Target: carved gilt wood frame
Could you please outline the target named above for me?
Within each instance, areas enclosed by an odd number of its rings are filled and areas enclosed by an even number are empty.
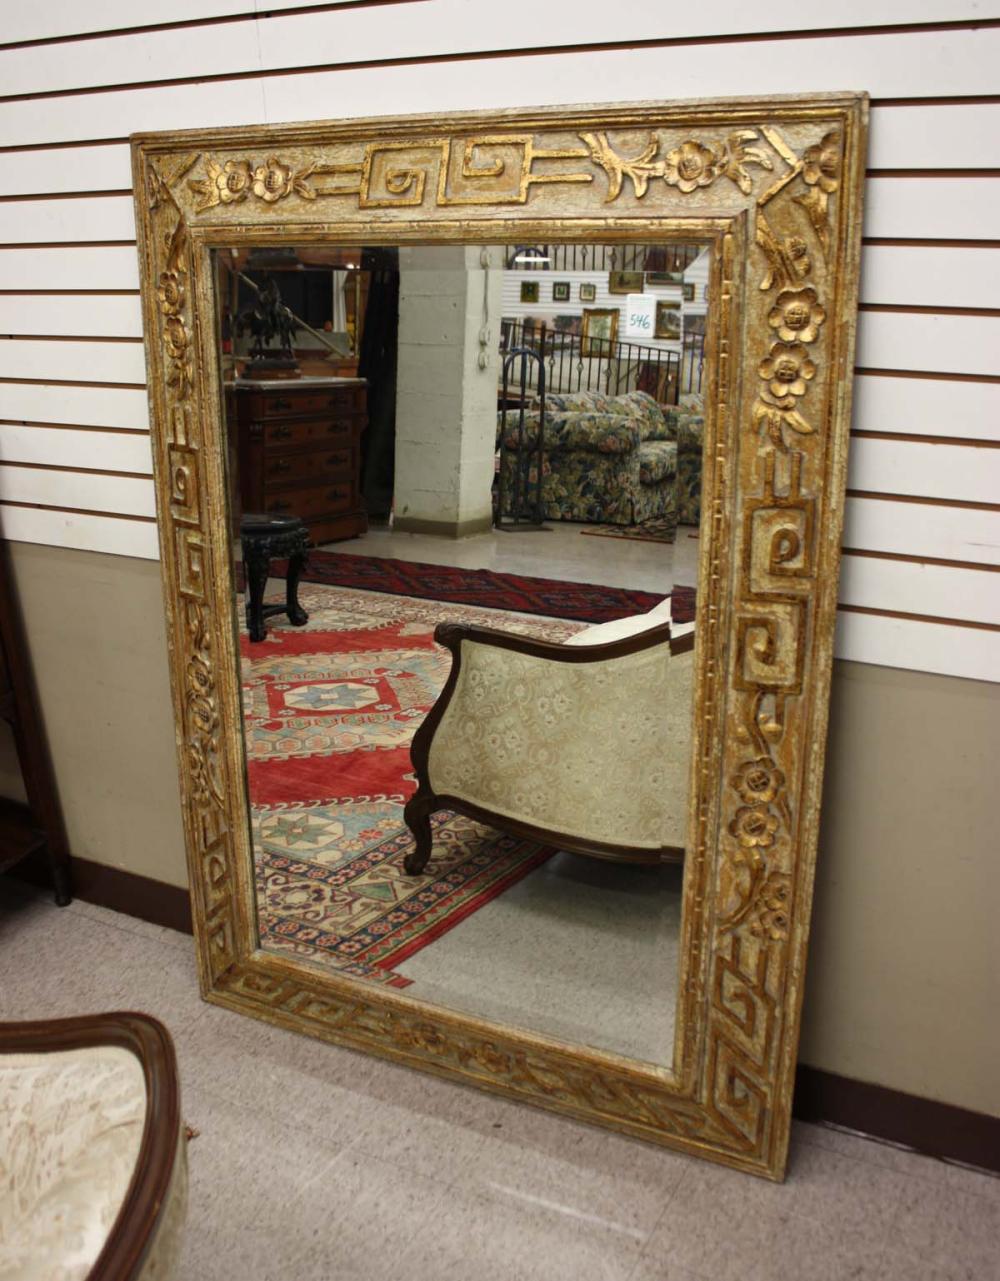
[[[279,1024],[774,1178],[784,1173],[817,838],[849,427],[867,102],[863,94],[762,100],[624,105],[149,134],[133,138],[133,162],[163,575],[184,815],[201,985],[206,999]],[[691,804],[674,1065],[662,1069],[419,1003],[392,989],[370,987],[258,949],[243,749],[210,248],[243,244],[623,241],[673,239],[709,241],[714,322],[708,365]]]

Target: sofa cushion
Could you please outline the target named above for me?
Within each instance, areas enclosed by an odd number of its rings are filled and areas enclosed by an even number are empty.
[[[567,645],[591,645],[608,643],[638,634],[665,623],[671,623],[671,598],[668,596],[648,612],[587,627],[566,639],[563,643]]]
[[[671,441],[646,440],[639,446],[639,478],[641,484],[652,485],[668,479],[676,475],[677,467],[677,444]]]
[[[635,419],[591,412],[558,413],[546,418],[544,444],[546,454],[568,451],[578,451],[608,454],[626,454],[635,450],[640,443],[640,426]],[[523,433],[525,449],[530,453],[537,448],[539,416],[536,410],[525,413]],[[521,446],[518,414],[509,412],[504,442],[507,449],[517,451]],[[502,428],[502,415],[498,415],[498,442]]]
[[[546,393],[546,407],[549,414],[555,411],[568,412],[607,412],[612,399],[603,393],[597,391],[582,390],[571,393]],[[538,400],[537,395],[533,404],[537,408]]]
[[[645,391],[637,390],[612,397],[609,403],[609,412],[620,413],[635,417],[640,424],[642,440],[674,440],[674,431],[655,399]]]

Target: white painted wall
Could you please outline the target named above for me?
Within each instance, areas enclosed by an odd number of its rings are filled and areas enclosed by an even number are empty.
[[[496,393],[499,359],[496,339],[499,327],[502,261],[501,249],[433,246],[402,246],[399,251],[400,280],[394,514],[401,527],[414,529],[427,522],[455,527],[490,521],[496,428]],[[492,329],[492,338],[479,341],[484,328]]]
[[[1000,103],[995,101],[1000,27],[973,25],[1000,18],[1000,0],[846,0],[832,9],[787,11],[713,0],[688,8],[641,0],[614,9],[592,1],[486,5],[473,0],[411,0],[387,6],[315,6],[283,0],[175,0],[168,13],[154,0],[50,1],[5,12],[0,65],[0,136],[6,149],[0,207],[0,523],[8,538],[156,558],[127,135],[138,130],[605,100],[867,89],[873,98],[863,257],[857,388],[838,654],[859,661],[1000,680],[998,601],[1000,385],[996,380],[1000,332]],[[232,16],[222,27],[201,24]]]

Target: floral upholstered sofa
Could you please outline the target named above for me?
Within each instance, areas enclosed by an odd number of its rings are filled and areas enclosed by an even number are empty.
[[[571,393],[549,393],[546,397],[542,499],[546,519],[629,525],[655,519],[664,521],[668,535],[675,531],[678,517],[678,448],[673,410],[665,416],[657,402],[645,392],[634,391],[613,397],[590,391]],[[502,493],[511,494],[519,466],[522,482],[534,486],[537,476],[536,454],[539,416],[537,405],[525,413],[523,440],[518,430],[518,412],[508,411],[502,458]],[[500,415],[498,433],[504,423]]]

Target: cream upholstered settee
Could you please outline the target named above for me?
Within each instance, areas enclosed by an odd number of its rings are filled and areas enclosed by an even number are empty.
[[[646,614],[586,628],[560,644],[477,626],[442,624],[434,638],[452,652],[452,669],[440,697],[415,736],[410,753],[419,786],[404,812],[416,845],[404,863],[409,874],[421,872],[431,856],[431,813],[449,809],[490,825],[576,852],[621,861],[652,863],[682,859],[686,841],[690,763],[693,624],[671,627],[669,598]]]
[[[186,1155],[174,1053],[167,1030],[148,1016],[130,1013],[92,1016],[43,1022],[0,1025],[0,1281],[163,1281],[176,1276],[187,1186]]]

